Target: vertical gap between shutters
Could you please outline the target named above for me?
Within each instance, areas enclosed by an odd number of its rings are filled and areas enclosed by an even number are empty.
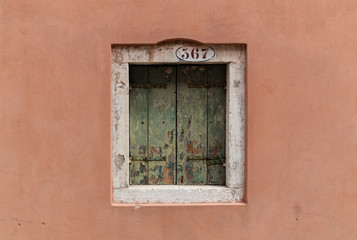
[[[147,149],[146,151],[147,159],[149,159],[150,147],[149,136],[150,132],[149,127],[149,110],[150,106],[149,102],[150,98],[150,89],[147,89],[147,124]],[[147,172],[146,177],[146,184],[148,185],[150,184],[149,179],[150,172],[149,165],[149,161],[146,161],[147,169],[146,167]],[[149,77],[149,67],[146,66],[146,81],[149,85],[150,82]]]
[[[208,97],[208,90],[209,88],[207,86],[206,91],[206,105],[207,109],[206,114],[206,135],[207,133],[206,140],[206,157],[208,157],[209,149],[209,145],[208,147],[209,141],[208,142],[209,135],[208,127],[209,123],[209,117],[208,119],[209,114]],[[206,158],[206,183],[208,186],[208,176],[209,178],[208,171],[208,160]],[[206,82],[208,85],[209,81],[208,83],[209,66],[207,66],[206,69]]]
[[[174,184],[177,185],[177,177],[178,159],[177,141],[178,130],[177,127],[177,115],[178,115],[177,111],[178,111],[177,103],[178,87],[177,89],[178,81],[178,70],[177,72],[178,66],[175,66],[176,77],[175,82],[175,111],[176,109],[175,114],[175,177]]]

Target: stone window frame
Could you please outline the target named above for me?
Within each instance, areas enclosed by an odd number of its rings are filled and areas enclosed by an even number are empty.
[[[244,203],[245,189],[245,88],[246,44],[204,44],[188,42],[177,42],[173,43],[133,45],[112,44],[112,118],[112,155],[111,159],[112,181],[112,206],[123,206],[127,204],[190,204],[213,203]],[[226,77],[226,171],[226,186],[198,185],[129,185],[129,64],[149,65],[170,64],[191,64],[177,58],[174,51],[183,46],[211,46],[215,51],[215,56],[210,60],[203,62],[192,62],[192,64],[227,64]]]

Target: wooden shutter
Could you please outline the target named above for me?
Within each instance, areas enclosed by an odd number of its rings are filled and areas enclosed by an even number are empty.
[[[226,65],[188,65],[186,66],[130,66],[130,82],[131,86],[130,97],[130,184],[174,184],[197,185],[207,184],[224,185],[225,181],[225,88]]]

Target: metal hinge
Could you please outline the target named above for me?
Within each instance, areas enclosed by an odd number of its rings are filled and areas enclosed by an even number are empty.
[[[166,89],[167,88],[167,84],[143,84],[131,83],[129,87],[129,90],[132,90],[134,88],[162,88]]]
[[[193,155],[189,155],[188,157],[187,155],[187,160],[210,160],[225,159],[225,157],[224,156],[220,156],[204,155],[199,155],[201,156]]]
[[[132,161],[147,161],[145,162],[150,161],[166,161],[166,156],[162,157],[161,156],[159,157],[142,157],[134,156],[130,156],[129,160],[130,158],[129,164]]]
[[[209,155],[205,156],[199,156],[191,155],[187,157],[187,160],[192,161],[207,161],[207,165],[211,165],[222,164],[225,166],[225,157],[221,156],[213,156]]]
[[[206,83],[190,84],[189,82],[188,87],[189,88],[224,88],[225,90],[226,84],[224,83]]]

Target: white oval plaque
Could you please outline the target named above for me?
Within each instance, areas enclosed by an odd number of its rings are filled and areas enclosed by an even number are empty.
[[[190,62],[200,62],[207,61],[211,59],[215,56],[215,52],[213,48],[206,46],[182,46],[176,50],[176,55],[180,60]]]

